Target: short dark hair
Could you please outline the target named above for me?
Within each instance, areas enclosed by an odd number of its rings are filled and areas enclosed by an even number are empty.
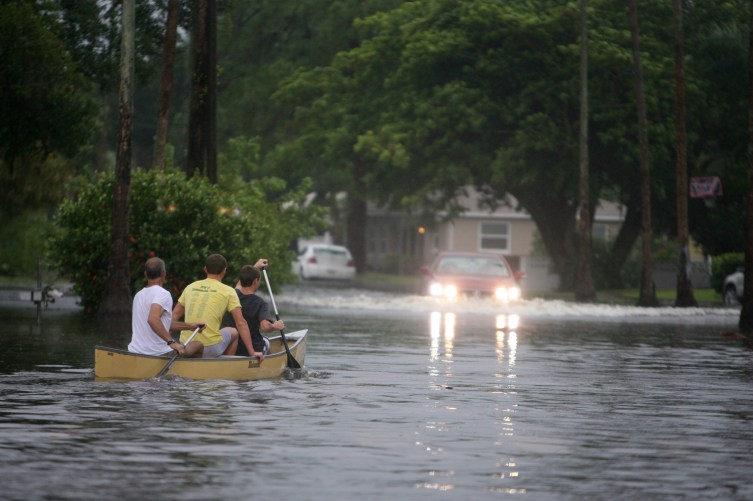
[[[221,274],[227,267],[227,262],[225,258],[220,254],[212,254],[207,257],[205,265],[207,273],[215,275]]]
[[[250,265],[244,265],[241,269],[239,277],[240,284],[244,287],[248,287],[252,285],[253,281],[260,278],[261,274],[258,268],[254,266]]]
[[[156,279],[162,276],[165,271],[165,264],[163,260],[157,257],[153,257],[148,259],[145,263],[145,274],[148,279]]]

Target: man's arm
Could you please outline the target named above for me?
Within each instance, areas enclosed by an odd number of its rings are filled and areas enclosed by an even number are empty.
[[[164,310],[162,306],[157,303],[153,303],[150,308],[147,320],[147,322],[154,333],[167,343],[167,342],[173,340],[170,334],[165,328],[161,321],[161,317]],[[181,356],[184,352],[184,348],[182,344],[176,342],[169,345],[172,349],[176,350]]]
[[[255,352],[251,339],[250,331],[247,322],[243,316],[241,307],[236,307],[230,312],[235,322],[241,340],[244,344],[250,356],[258,356],[261,360],[265,359],[262,352]]]
[[[275,331],[279,331],[285,329],[285,323],[280,319],[273,322],[267,319],[262,319],[260,322],[260,330],[265,333],[267,333]]]
[[[172,314],[172,322],[182,319],[185,313],[185,309],[184,305],[179,302],[174,306]]]

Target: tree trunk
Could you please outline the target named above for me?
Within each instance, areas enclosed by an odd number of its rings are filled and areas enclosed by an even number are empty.
[[[354,259],[357,273],[361,273],[365,271],[367,258],[366,247],[367,203],[365,196],[366,188],[363,180],[364,172],[364,167],[359,163],[354,165],[351,174],[351,188],[347,195],[346,228],[347,234],[345,239]]]
[[[593,286],[591,264],[591,222],[589,177],[588,134],[588,51],[587,28],[587,0],[580,0],[580,22],[581,26],[580,41],[580,114],[579,161],[579,170],[580,174],[579,185],[580,202],[579,207],[579,255],[576,276],[575,299],[579,301],[592,301],[596,299],[596,294]]]
[[[207,18],[208,0],[198,0],[195,18],[194,53],[194,67],[191,79],[191,92],[189,116],[188,153],[187,157],[186,172],[188,176],[199,175],[204,175],[206,166],[206,137],[204,129],[207,122],[207,109],[206,105],[207,91]]]
[[[753,0],[751,0],[751,12],[749,40],[748,67],[749,100],[748,105],[748,139],[747,150],[748,170],[746,206],[744,281],[744,288],[739,323],[739,329],[742,333],[747,335],[747,344],[753,345]]]
[[[625,285],[621,272],[628,259],[637,239],[638,239],[641,233],[641,224],[642,216],[639,207],[633,206],[628,206],[626,214],[617,237],[612,244],[610,250],[610,258],[601,271],[605,277],[607,289],[623,289]]]
[[[216,124],[217,102],[216,98],[217,90],[217,61],[216,38],[217,9],[216,1],[210,0],[208,4],[207,11],[206,31],[207,37],[206,65],[207,75],[206,118],[205,130],[206,144],[206,167],[207,177],[211,183],[216,184],[218,180],[217,163],[217,151]]]
[[[540,234],[548,255],[551,259],[560,278],[560,291],[573,290],[576,265],[575,254],[577,249],[575,239],[575,222],[576,209],[573,205],[565,202],[556,193],[542,198],[540,191],[518,189],[510,192],[529,213]]]
[[[173,82],[173,71],[175,58],[178,20],[180,7],[180,0],[169,0],[167,11],[166,34],[165,32],[163,70],[161,78],[161,85],[159,101],[159,111],[155,139],[154,168],[165,169],[165,149],[167,141],[169,112]]]
[[[638,302],[639,306],[658,306],[652,271],[651,242],[652,238],[651,217],[651,190],[649,160],[646,110],[641,59],[640,54],[640,41],[636,0],[630,0],[630,23],[633,55],[635,88],[637,103],[637,112],[639,136],[640,154],[641,204],[642,218],[641,222],[642,244],[642,268],[640,292]]]
[[[108,262],[108,275],[104,283],[103,299],[99,310],[100,314],[109,316],[131,314],[131,298],[129,286],[128,237],[128,221],[130,190],[130,181],[131,145],[133,122],[133,92],[135,37],[135,0],[123,0],[123,22],[120,68],[119,109],[118,138],[111,226],[110,248]]]
[[[687,154],[685,88],[682,10],[681,0],[673,0],[673,12],[675,35],[675,66],[676,100],[676,184],[678,259],[676,293],[675,307],[694,307],[698,305],[694,295],[690,275],[690,260],[688,208]]]

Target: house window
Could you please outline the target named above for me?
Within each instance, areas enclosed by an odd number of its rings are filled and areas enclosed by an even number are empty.
[[[594,223],[592,227],[592,237],[597,240],[609,241],[611,236],[610,229],[609,225],[600,223]]]
[[[510,230],[508,223],[492,222],[485,222],[480,224],[480,250],[486,250],[502,252],[507,252],[510,248],[509,234]]]

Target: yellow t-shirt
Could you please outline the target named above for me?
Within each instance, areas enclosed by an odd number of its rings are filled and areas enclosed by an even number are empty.
[[[193,338],[208,347],[221,341],[220,329],[224,314],[242,306],[234,289],[213,278],[207,278],[188,284],[177,301],[185,307],[184,322],[191,323],[202,321],[206,322],[206,327]],[[183,330],[180,336],[181,342],[185,343],[193,331]]]

